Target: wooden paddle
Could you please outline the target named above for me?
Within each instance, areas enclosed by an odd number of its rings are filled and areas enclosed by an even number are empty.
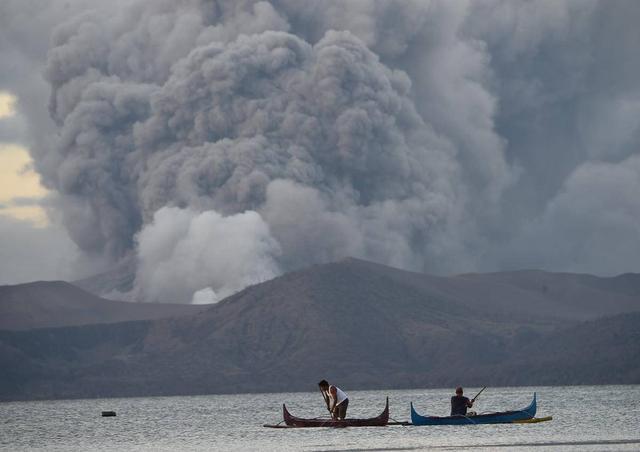
[[[333,416],[333,415],[330,409],[330,403],[328,397],[324,391],[320,388],[321,393],[326,404],[328,412]]]

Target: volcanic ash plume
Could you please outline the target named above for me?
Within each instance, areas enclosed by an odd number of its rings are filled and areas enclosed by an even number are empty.
[[[133,297],[147,301],[192,301],[220,297],[284,271],[353,255],[405,268],[437,269],[466,254],[464,237],[474,236],[474,220],[464,219],[468,194],[454,142],[436,133],[417,111],[412,99],[412,83],[406,71],[386,66],[361,38],[348,31],[323,30],[312,43],[293,30],[309,18],[290,19],[292,5],[278,9],[263,2],[214,7],[207,3],[141,2],[122,8],[112,17],[87,12],[56,29],[45,75],[53,87],[49,111],[61,130],[55,146],[37,161],[46,182],[62,194],[60,202],[71,237],[89,254],[110,256],[115,261],[134,252],[138,262]],[[397,45],[384,47],[386,54],[400,53],[408,36],[399,36]],[[364,9],[357,15],[384,15],[384,11]],[[418,25],[406,33],[418,33]]]
[[[639,214],[634,195],[639,178],[636,159],[640,137],[639,59],[640,5],[637,1],[470,1],[161,0],[5,0],[0,3],[0,87],[16,95],[18,116],[27,119],[31,153],[43,182],[57,197],[50,210],[62,213],[67,232],[83,253],[83,262],[105,262],[125,269],[138,262],[133,298],[148,301],[204,302],[278,273],[351,255],[403,268],[438,273],[532,268],[612,274],[640,268],[640,241],[633,239]],[[0,126],[0,139],[23,139],[10,125]],[[594,215],[588,206],[604,201],[611,216]],[[231,257],[227,242],[247,244]],[[49,112],[43,111],[42,96],[50,90]],[[44,58],[46,85],[39,76]],[[219,264],[230,259],[231,272]]]

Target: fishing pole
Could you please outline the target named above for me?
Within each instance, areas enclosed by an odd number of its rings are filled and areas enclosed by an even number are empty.
[[[472,403],[474,403],[476,399],[486,388],[486,386],[482,388],[471,400]]]

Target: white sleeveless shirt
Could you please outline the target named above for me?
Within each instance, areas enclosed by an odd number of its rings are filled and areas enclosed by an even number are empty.
[[[336,407],[338,405],[348,398],[347,394],[337,387],[332,385],[336,390],[336,397],[337,399],[335,403]],[[334,399],[333,395],[331,394],[330,387],[329,390],[329,397],[332,401]]]

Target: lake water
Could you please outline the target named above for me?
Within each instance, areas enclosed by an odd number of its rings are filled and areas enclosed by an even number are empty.
[[[106,399],[0,403],[0,450],[84,451],[91,450],[169,451],[180,450],[293,450],[297,451],[406,450],[640,450],[640,385],[625,386],[508,388],[488,388],[479,398],[474,409],[479,412],[524,408],[530,403],[534,389],[538,394],[538,417],[553,415],[553,421],[533,424],[421,427],[399,426],[334,429],[329,428],[285,429],[263,428],[263,423],[276,424],[282,420],[281,405],[284,401],[292,414],[301,417],[320,417],[326,414],[320,393],[258,394]],[[350,391],[344,388],[350,396],[349,417],[372,417],[382,412],[385,396],[390,396],[390,416],[397,421],[410,421],[409,404],[411,400],[420,414],[447,415],[452,389],[422,390]],[[103,410],[117,411],[117,417],[100,417]],[[466,388],[465,395],[473,396],[478,388]]]

